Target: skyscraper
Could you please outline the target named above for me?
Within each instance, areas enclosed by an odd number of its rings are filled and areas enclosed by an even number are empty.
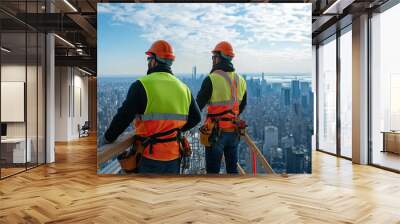
[[[288,106],[291,104],[290,88],[282,88],[281,91],[281,105]]]
[[[310,88],[311,83],[308,81],[303,81],[301,82],[300,83],[300,87],[302,95],[306,94],[307,92],[311,91],[311,86]]]
[[[286,167],[286,172],[289,173],[304,173],[304,161],[305,163],[304,156],[304,151],[302,150],[296,149],[296,147],[286,148],[286,156],[287,160]]]
[[[283,149],[285,149],[293,147],[295,145],[295,141],[293,135],[291,134],[288,136],[286,136],[282,137],[281,141],[281,145]]]
[[[192,69],[192,80],[196,80],[197,79],[196,75],[197,77],[197,69],[195,65]]]
[[[264,139],[263,150],[263,154],[267,156],[267,158],[271,157],[271,153],[272,149],[278,147],[278,128],[275,126],[266,126],[264,129]]]
[[[299,103],[300,99],[300,84],[299,80],[292,80],[291,82],[292,98],[292,102],[295,103]]]

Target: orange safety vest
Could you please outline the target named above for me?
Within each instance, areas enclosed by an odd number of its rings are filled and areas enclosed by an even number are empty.
[[[218,121],[219,128],[226,129],[231,129],[236,128],[232,121],[239,117],[239,106],[242,99],[246,90],[246,83],[244,79],[239,75],[234,72],[225,72],[221,70],[217,70],[212,73],[209,76],[211,80],[213,88],[213,92],[207,108],[208,114],[205,123],[213,122],[214,121]]]
[[[173,75],[165,72],[156,72],[143,77],[139,79],[145,89],[147,98],[147,105],[144,114],[137,115],[134,123],[135,133],[145,146],[143,156],[150,159],[164,161],[168,161],[176,159],[180,157],[179,145],[177,137],[179,131],[187,121],[191,99],[191,94],[188,87]]]

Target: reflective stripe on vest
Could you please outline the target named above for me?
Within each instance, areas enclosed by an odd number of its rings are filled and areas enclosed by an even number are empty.
[[[227,100],[229,101],[212,102],[209,102],[208,105],[219,106],[231,105],[236,101],[232,100]],[[241,102],[241,100],[237,102],[240,104]]]
[[[136,119],[144,120],[182,120],[186,121],[188,118],[188,116],[187,115],[175,114],[168,114],[154,113],[152,114],[148,114],[138,115],[137,114]]]
[[[142,137],[147,137],[159,133],[165,132],[172,129],[180,129],[186,123],[189,112],[189,108],[191,103],[191,94],[188,87],[173,75],[165,72],[155,72],[140,78],[139,80],[142,84],[146,92],[147,102],[146,108],[144,114],[137,115],[134,124],[136,134]],[[179,158],[179,146],[177,141],[171,141],[173,142],[157,143],[152,146],[152,153],[149,152],[149,147],[146,147],[143,156],[150,159],[166,161],[173,160]],[[166,139],[175,137],[177,134],[176,132],[165,136],[159,137],[159,139]]]

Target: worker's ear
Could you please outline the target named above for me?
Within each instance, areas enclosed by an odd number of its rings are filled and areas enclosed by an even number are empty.
[[[154,58],[151,62],[152,62],[152,67],[158,66],[157,65],[158,63],[157,62]]]
[[[218,64],[220,61],[220,57],[217,56],[213,58],[213,62],[214,64]]]
[[[154,67],[156,62],[155,61],[154,59],[151,59],[148,63],[149,68],[153,68]]]

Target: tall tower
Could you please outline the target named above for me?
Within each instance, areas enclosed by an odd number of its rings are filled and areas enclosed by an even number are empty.
[[[197,75],[196,72],[197,74],[197,69],[195,65],[192,69],[192,79],[195,80],[197,79]]]
[[[299,103],[300,101],[300,84],[299,80],[292,80],[291,84],[292,96],[292,101],[295,102]]]
[[[264,129],[264,136],[263,153],[268,159],[271,163],[272,156],[273,157],[271,154],[272,150],[278,147],[278,128],[275,126],[266,126]]]

